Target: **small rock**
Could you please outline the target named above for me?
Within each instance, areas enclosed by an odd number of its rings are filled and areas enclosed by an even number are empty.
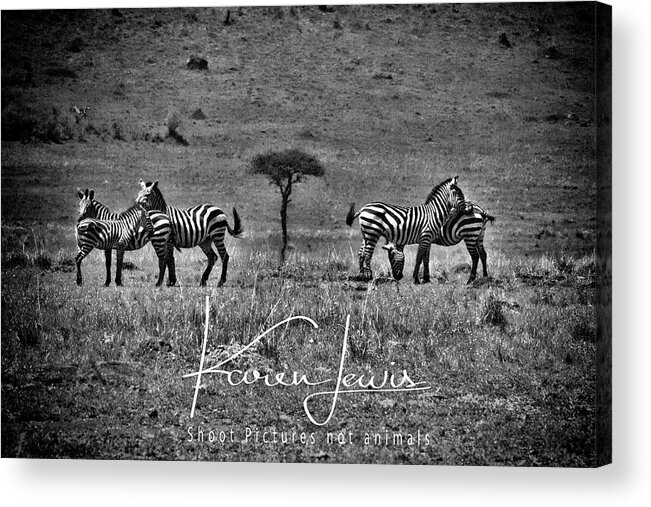
[[[562,58],[562,54],[554,47],[553,46],[545,50],[544,55],[545,58],[555,60]]]
[[[208,61],[204,58],[193,55],[188,58],[186,65],[188,69],[193,70],[208,70]]]

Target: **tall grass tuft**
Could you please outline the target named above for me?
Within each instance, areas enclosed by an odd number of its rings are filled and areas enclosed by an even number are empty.
[[[483,323],[504,329],[508,322],[506,315],[503,308],[503,302],[497,296],[493,290],[490,290],[486,295],[480,309],[480,318]]]

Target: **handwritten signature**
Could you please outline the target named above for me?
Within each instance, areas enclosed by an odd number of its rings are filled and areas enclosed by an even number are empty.
[[[209,297],[206,296],[206,313],[205,330],[199,370],[185,375],[182,378],[197,377],[190,417],[193,419],[202,375],[217,374],[224,376],[230,386],[260,382],[269,387],[273,387],[281,385],[286,387],[303,385],[308,386],[316,386],[335,383],[331,390],[318,391],[306,396],[303,401],[304,410],[309,420],[317,426],[325,426],[333,416],[340,395],[357,393],[382,392],[404,392],[421,391],[431,389],[423,382],[414,382],[405,369],[398,375],[385,371],[381,377],[358,375],[354,373],[343,374],[350,322],[350,315],[347,316],[337,379],[331,378],[312,382],[305,374],[281,372],[272,374],[262,374],[258,371],[225,370],[221,368],[255,345],[276,328],[295,320],[307,322],[316,329],[318,325],[313,319],[303,316],[290,317],[276,324],[261,334],[247,345],[226,359],[211,367],[204,369],[208,332],[209,308]],[[320,396],[331,396],[329,413],[324,420],[318,421],[311,412],[308,405],[311,400]]]

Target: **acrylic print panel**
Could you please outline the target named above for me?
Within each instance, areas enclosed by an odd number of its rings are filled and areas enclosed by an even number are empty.
[[[609,321],[595,322],[596,306],[609,315],[610,193],[610,9],[594,2],[213,8],[4,11],[2,17],[2,457],[592,467],[610,461]],[[101,249],[125,257],[109,265]],[[415,207],[409,213],[366,203]],[[425,269],[415,284],[412,273],[419,260]],[[134,214],[136,199],[152,213]],[[160,267],[165,269],[165,283],[156,288]],[[449,185],[456,175],[459,192]]]

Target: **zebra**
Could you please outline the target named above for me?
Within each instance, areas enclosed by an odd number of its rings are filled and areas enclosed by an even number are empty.
[[[178,248],[191,248],[199,246],[207,257],[207,266],[201,277],[200,286],[205,286],[214,264],[217,256],[213,249],[218,252],[222,262],[222,269],[218,287],[222,286],[226,280],[229,257],[224,242],[225,232],[236,238],[240,238],[243,231],[240,218],[235,208],[232,209],[234,224],[231,228],[223,211],[214,205],[203,204],[185,209],[168,206],[158,186],[158,181],[146,182],[140,180],[141,189],[137,195],[136,202],[142,204],[146,209],[160,211],[168,215],[172,226],[174,245]],[[170,276],[175,272],[173,262],[169,267],[172,272]]]
[[[89,189],[82,190],[76,189],[80,200],[79,205],[77,233],[79,247],[79,227],[85,220],[93,219],[105,222],[120,222],[125,231],[130,228],[131,234],[125,233],[123,243],[104,247],[93,245],[91,240],[84,243],[85,249],[80,248],[77,257],[77,284],[81,286],[82,282],[80,267],[82,259],[94,248],[103,249],[105,254],[106,275],[105,286],[110,285],[111,275],[111,249],[117,249],[117,268],[115,281],[118,286],[122,283],[121,276],[123,255],[125,250],[138,250],[151,241],[159,262],[159,277],[155,286],[160,286],[163,281],[166,265],[173,262],[173,242],[171,236],[171,227],[169,219],[165,214],[158,212],[148,212],[148,219],[153,227],[153,231],[139,226],[141,219],[140,206],[135,204],[120,214],[112,212],[104,205],[94,199],[94,189]],[[85,222],[83,230],[97,231],[98,227]]]
[[[432,242],[440,232],[443,224],[448,218],[452,211],[466,205],[463,193],[457,185],[458,175],[444,181],[433,188],[426,204],[412,207],[399,206],[377,202],[366,204],[356,214],[352,203],[345,221],[349,227],[358,216],[363,239],[363,243],[358,253],[360,273],[372,278],[370,263],[377,242],[381,236],[399,247],[410,244],[418,243],[419,245],[413,277],[415,284],[419,284],[419,268],[426,258]],[[423,283],[429,282],[429,270],[426,263]]]
[[[470,275],[467,284],[471,283],[476,279],[478,262],[481,257],[484,278],[488,277],[487,266],[487,255],[483,243],[486,224],[495,221],[495,216],[488,213],[479,205],[471,201],[465,201],[469,208],[464,212],[461,210],[454,214],[444,225],[442,229],[442,233],[432,242],[438,245],[446,247],[457,245],[462,239],[465,244],[472,261],[472,266]]]
[[[488,276],[487,269],[487,256],[483,245],[483,241],[486,224],[495,220],[494,216],[489,214],[479,205],[471,201],[466,201],[466,208],[459,210],[448,219],[443,226],[440,234],[433,240],[434,244],[447,247],[456,245],[463,240],[471,257],[472,263],[472,268],[467,284],[471,283],[476,279],[478,262],[481,257],[484,278]],[[388,243],[381,248],[387,249],[394,278],[402,277],[402,272],[404,265],[404,258],[403,247]],[[429,250],[424,265],[429,266]]]

